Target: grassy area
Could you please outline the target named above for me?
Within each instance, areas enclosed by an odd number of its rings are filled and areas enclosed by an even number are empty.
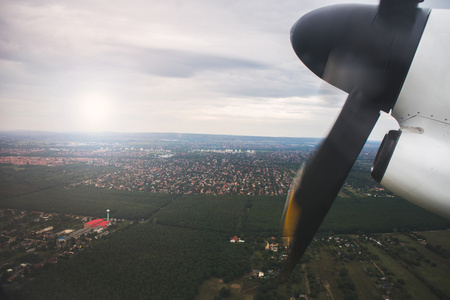
[[[345,262],[338,258],[338,256],[331,254],[334,247],[325,244],[321,244],[319,253],[315,254],[313,259],[307,263],[310,269],[319,279],[322,286],[322,288],[318,298],[331,299],[342,299],[346,298],[345,293],[340,289],[339,284],[340,272],[342,269],[346,269],[350,278],[353,282],[355,287],[354,289],[359,299],[374,299],[380,297],[381,293],[375,288],[374,283],[371,278],[365,271],[366,267],[371,266],[371,263],[367,261],[360,262],[356,261]]]
[[[303,260],[305,264],[304,275],[298,284],[305,293],[309,289],[316,299],[343,299],[352,298],[351,293],[359,299],[379,299],[383,295],[391,294],[391,299],[447,299],[450,294],[449,260],[431,251],[418,241],[405,234],[379,234],[374,237],[382,242],[383,246],[379,246],[375,242],[349,235],[340,235],[340,242],[329,241],[319,239],[313,242],[307,251]],[[450,237],[450,231],[421,233],[437,243]],[[347,284],[353,284],[354,288],[346,289],[343,278],[347,280]],[[416,258],[420,258],[420,265],[414,265]],[[386,241],[398,241],[392,245]]]
[[[232,281],[228,283],[224,283],[222,279],[216,278],[212,278],[207,280],[203,282],[199,289],[199,294],[195,298],[195,300],[212,299],[219,296],[221,289],[229,290],[230,294],[229,299],[242,300],[253,300],[257,290],[258,284],[255,280],[249,279],[249,275],[246,276]]]
[[[329,253],[329,247],[321,247],[320,254],[316,255],[312,260],[307,263],[310,269],[320,280],[324,285],[329,285],[329,290],[327,289],[323,290],[321,294],[331,294],[336,299],[342,298],[342,294],[337,285],[335,278],[338,272],[338,267],[342,266],[344,263],[336,261],[334,256]]]
[[[379,261],[377,261],[377,264],[380,264],[382,268],[389,272],[393,278],[398,279],[402,279],[405,283],[405,287],[413,299],[438,299],[427,286],[424,285],[416,276],[406,269],[404,265],[387,254],[377,246],[370,244],[365,245],[369,250],[369,251],[379,257]]]
[[[448,277],[450,273],[450,263],[449,259],[443,257],[425,246],[425,242],[421,243],[405,236],[393,235],[403,242],[408,247],[416,250],[412,251],[416,256],[420,258],[420,265],[416,266],[410,267],[417,277],[418,277],[430,287],[434,290],[441,291],[443,294],[450,295],[450,284]],[[447,233],[447,240],[450,234],[447,230],[442,232],[431,232],[426,235],[432,238],[433,241],[445,241],[445,235],[439,233]]]
[[[446,250],[445,254],[450,257],[450,243],[449,234],[450,230],[443,230],[441,231],[421,232],[416,233],[423,236],[424,236],[428,242],[436,246],[436,245],[440,245],[444,251]]]
[[[355,285],[355,289],[359,299],[363,300],[365,299],[369,300],[370,299],[374,299],[379,297],[380,292],[376,290],[373,280],[369,277],[365,271],[365,267],[370,266],[370,263],[366,261],[362,263],[358,262],[352,262],[346,265],[348,269],[349,274],[353,281]]]

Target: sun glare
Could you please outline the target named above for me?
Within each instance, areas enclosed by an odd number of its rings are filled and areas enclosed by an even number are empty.
[[[91,131],[100,131],[107,130],[108,125],[111,121],[111,103],[106,97],[98,95],[92,95],[87,97],[80,102],[80,114],[81,120],[80,129]]]

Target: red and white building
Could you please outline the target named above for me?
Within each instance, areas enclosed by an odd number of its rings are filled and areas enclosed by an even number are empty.
[[[110,222],[109,221],[105,221],[102,219],[97,219],[93,220],[84,224],[84,228],[95,228],[99,226],[103,227],[104,228],[108,227],[110,224]]]

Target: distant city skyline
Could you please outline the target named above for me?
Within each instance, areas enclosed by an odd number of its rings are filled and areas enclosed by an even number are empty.
[[[346,94],[326,84],[310,72],[295,56],[289,41],[289,30],[296,20],[307,12],[319,7],[340,3],[378,4],[378,0],[344,1],[329,0],[307,1],[237,1],[217,2],[191,1],[187,3],[175,0],[162,2],[150,1],[132,1],[114,3],[103,1],[81,1],[71,2],[49,1],[0,1],[0,114],[0,130],[32,130],[66,132],[162,132],[285,137],[326,137],[346,98]],[[380,140],[387,131],[399,127],[388,115],[383,114],[369,139]],[[420,6],[436,8],[450,8],[450,2],[442,0],[427,0]]]

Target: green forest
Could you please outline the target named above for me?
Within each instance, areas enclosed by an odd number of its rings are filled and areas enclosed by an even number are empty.
[[[68,187],[75,180],[87,178],[105,170],[74,165],[69,169],[28,166],[0,166],[0,208],[7,208],[62,213],[84,216],[104,217],[106,208],[110,208],[112,217],[129,220],[132,225],[125,226],[75,255],[69,259],[63,259],[20,288],[6,289],[12,299],[195,299],[205,281],[220,277],[225,284],[241,277],[256,267],[266,270],[279,268],[281,263],[264,251],[265,241],[274,237],[274,241],[280,241],[280,222],[285,200],[282,196],[187,195],[161,194],[141,192],[130,192],[82,187]],[[349,234],[387,232],[407,232],[419,230],[433,230],[450,228],[450,221],[432,214],[395,196],[375,197],[357,195],[357,188],[373,184],[354,174],[349,177],[353,189],[347,189],[337,198],[319,231],[318,236],[345,233]],[[258,299],[273,299],[270,295],[276,295],[276,281],[270,280],[258,282]],[[318,270],[299,270],[291,280],[301,280],[301,276],[309,276]],[[302,262],[319,258],[318,250],[313,248]],[[230,238],[236,235],[245,240],[245,243],[230,243]],[[216,299],[226,298],[229,293],[225,288],[221,293],[217,292]],[[348,277],[343,270],[341,285],[348,285]],[[314,280],[311,276],[311,288],[314,289]],[[334,259],[334,253],[327,256]],[[358,173],[358,165],[354,172]]]
[[[115,233],[88,249],[65,261],[60,262],[36,278],[22,289],[12,291],[13,299],[71,299],[105,297],[113,299],[124,299],[131,295],[136,299],[194,299],[203,281],[212,277],[223,278],[226,283],[250,271],[252,254],[256,245],[261,242],[260,238],[274,236],[279,236],[280,216],[283,205],[282,198],[266,197],[245,197],[185,195],[176,198],[168,204],[157,197],[160,207],[146,222],[138,222]],[[383,208],[376,209],[376,203],[367,199],[357,201],[345,198],[337,200],[325,222],[321,228],[321,232],[358,232],[365,228],[373,232],[449,227],[448,223],[419,209],[412,207],[401,199],[377,199]],[[242,237],[247,243],[232,244],[228,241],[234,234]],[[386,210],[387,200],[397,202],[390,214]],[[148,197],[149,205],[158,205]],[[382,214],[384,222],[379,221]]]
[[[94,248],[86,250],[67,261],[57,265],[38,277],[21,292],[13,295],[13,299],[93,299],[97,298],[120,299],[192,299],[198,294],[198,288],[202,282],[212,276],[224,278],[230,280],[249,270],[250,252],[247,245],[233,245],[228,242],[228,236],[213,231],[181,228],[150,223],[146,223],[133,226],[105,240]]]

